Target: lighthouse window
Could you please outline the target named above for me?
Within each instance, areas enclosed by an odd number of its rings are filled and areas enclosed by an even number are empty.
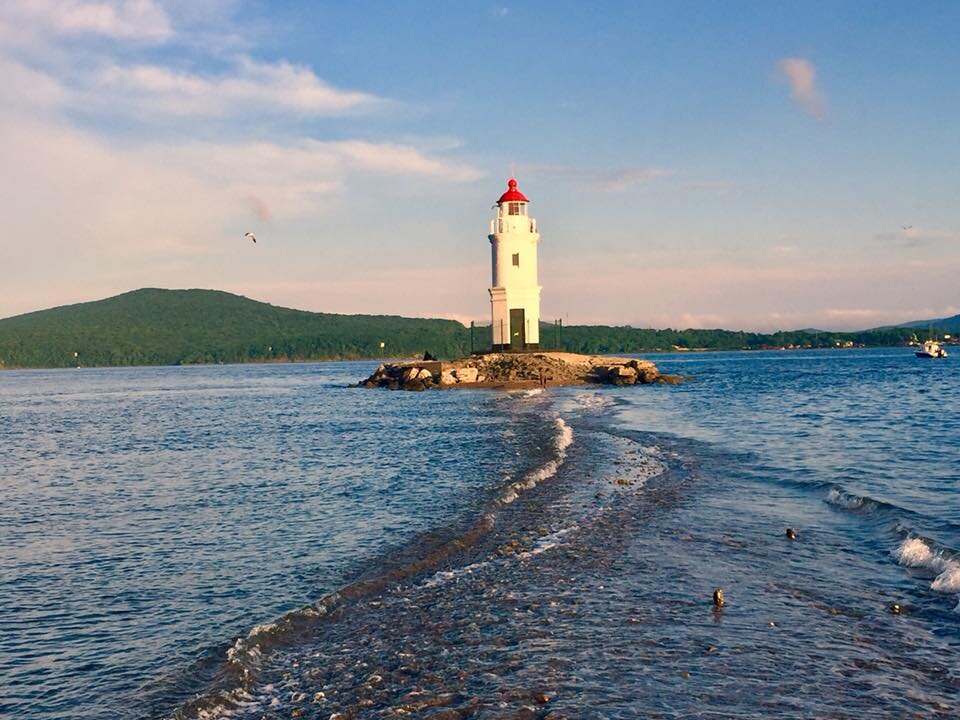
[[[520,202],[510,202],[508,208],[508,215],[520,215]]]
[[[518,267],[519,267],[519,253],[516,253],[512,255],[512,262],[513,266]]]

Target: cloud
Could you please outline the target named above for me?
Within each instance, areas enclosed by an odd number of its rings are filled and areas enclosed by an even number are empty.
[[[681,190],[688,192],[706,192],[718,195],[725,195],[737,189],[737,185],[729,181],[711,181],[694,181],[681,184]]]
[[[877,258],[867,266],[858,258],[783,258],[740,262],[708,254],[694,256],[668,248],[658,252],[618,252],[617,262],[595,273],[582,272],[595,261],[596,251],[541,256],[541,279],[544,286],[542,317],[550,318],[570,312],[570,323],[630,324],[635,327],[664,327],[705,326],[764,331],[810,327],[853,330],[937,316],[956,303],[954,284],[950,282],[960,267],[960,260],[942,261],[926,270],[920,280],[916,269],[896,258]],[[923,285],[923,308],[916,305],[919,285]]]
[[[822,120],[826,114],[826,101],[816,84],[816,72],[812,63],[803,57],[782,58],[777,64],[779,75],[789,83],[793,100],[806,112],[816,118]]]
[[[94,76],[83,79],[78,98],[83,108],[148,116],[264,116],[294,113],[303,116],[332,116],[373,110],[386,101],[366,93],[335,88],[320,79],[309,68],[285,62],[263,63],[241,56],[229,73],[216,75],[185,72],[158,65],[123,66],[112,64],[102,67]]]
[[[960,233],[934,228],[927,228],[916,226],[906,226],[894,232],[886,232],[875,235],[875,239],[882,242],[895,244],[904,247],[914,248],[937,244],[960,243]]]
[[[602,192],[620,192],[662,177],[673,175],[674,171],[670,169],[642,167],[628,167],[608,169],[590,169],[564,165],[529,165],[521,168],[529,174],[554,177],[573,182],[592,190]]]
[[[340,157],[358,168],[393,175],[409,174],[433,177],[455,182],[466,182],[476,180],[483,176],[482,172],[468,165],[451,163],[426,156],[417,149],[409,146],[386,143],[373,143],[353,140],[322,144],[331,149]]]
[[[58,80],[46,73],[28,67],[19,63],[7,60],[0,56],[0,105],[0,114],[14,111],[25,112],[43,112],[63,105],[69,100],[69,92]]]
[[[0,23],[9,27],[28,26],[38,30],[64,35],[94,35],[119,39],[154,41],[163,41],[174,35],[169,16],[154,0],[102,0],[94,3],[81,0],[6,0],[0,14]]]

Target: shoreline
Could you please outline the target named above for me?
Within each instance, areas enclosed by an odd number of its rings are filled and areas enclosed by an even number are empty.
[[[75,366],[69,365],[7,365],[0,363],[0,374],[4,371],[59,370],[92,369],[205,367],[224,366],[304,364],[335,362],[366,362],[395,363],[412,362],[416,359],[408,356],[396,356],[386,357],[380,356],[354,357],[335,356],[329,357],[294,359],[254,359],[238,362],[183,363],[157,364],[150,363],[129,365],[121,364],[98,365],[96,364]],[[847,348],[829,347],[794,348],[781,347],[771,348],[742,348],[734,349],[694,348],[678,350],[668,349],[647,349],[624,351],[608,355],[600,354],[592,356],[612,359],[626,355],[662,355],[666,356],[685,355],[696,353],[738,353],[836,351],[896,349],[910,350],[912,346],[900,345],[877,345]],[[558,350],[545,352],[571,352]]]

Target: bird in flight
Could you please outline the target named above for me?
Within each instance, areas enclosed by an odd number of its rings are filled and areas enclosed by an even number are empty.
[[[243,236],[249,238],[253,243],[257,242],[256,238],[253,232],[246,232]]]
[[[913,227],[912,225],[904,225],[906,226],[901,226],[904,231],[914,228]]]

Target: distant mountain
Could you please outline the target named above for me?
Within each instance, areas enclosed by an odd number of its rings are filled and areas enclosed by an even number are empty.
[[[916,328],[923,330],[930,328],[935,332],[941,334],[945,333],[956,334],[960,334],[960,315],[955,315],[951,317],[938,319],[915,321],[904,323],[898,327]]]
[[[469,330],[452,320],[316,313],[278,307],[221,291],[193,289],[185,290],[140,289],[103,300],[53,308],[0,320],[0,367],[48,367],[175,364],[347,358],[418,355],[427,350],[436,355],[456,356],[469,351]]]

